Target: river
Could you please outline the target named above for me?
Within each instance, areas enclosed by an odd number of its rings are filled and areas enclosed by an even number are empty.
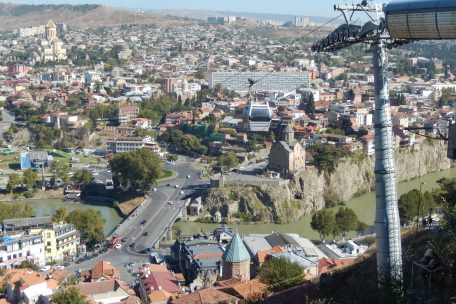
[[[101,204],[91,204],[91,202],[66,202],[59,199],[38,199],[36,200],[32,200],[20,201],[23,203],[32,207],[33,207],[36,216],[44,216],[51,215],[58,209],[62,207],[67,208],[70,212],[77,209],[85,209],[89,208],[92,209],[99,210],[105,220],[104,231],[105,235],[109,234],[120,222],[121,218],[115,209],[109,206]]]
[[[241,225],[233,225],[241,234],[278,232],[293,233],[297,233],[304,237],[312,239],[320,239],[317,233],[310,228],[311,215],[305,215],[296,222],[288,224],[263,224]],[[351,199],[346,205],[355,211],[359,219],[369,225],[369,232],[373,232],[373,225],[375,217],[375,192],[370,192]],[[402,182],[398,184],[398,198],[402,194],[414,189],[419,189],[421,182],[425,183],[422,187],[423,191],[438,188],[436,181],[443,177],[456,177],[456,167],[452,169],[433,173],[408,181]],[[206,224],[191,222],[177,222],[175,227],[181,228],[184,234],[193,234],[202,230],[206,232],[212,231],[219,224]]]

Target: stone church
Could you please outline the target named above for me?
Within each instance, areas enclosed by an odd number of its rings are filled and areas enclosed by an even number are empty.
[[[298,141],[294,139],[294,132],[291,125],[287,124],[284,128],[281,133],[280,139],[278,140],[272,145],[269,156],[269,163],[268,168],[272,170],[281,174],[281,176],[286,176],[290,173],[298,171],[305,168],[305,159],[306,155],[304,147]]]
[[[52,20],[49,20],[45,27],[45,37],[42,39],[40,39],[35,51],[34,60],[44,62],[51,61],[66,60],[67,58],[66,50],[64,46],[62,40],[58,39],[57,32],[57,28],[55,24]]]

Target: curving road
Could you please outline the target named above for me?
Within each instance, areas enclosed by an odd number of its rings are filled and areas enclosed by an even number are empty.
[[[186,157],[180,157],[178,161],[173,165],[177,175],[173,178],[168,180],[162,181],[155,186],[156,191],[151,191],[147,196],[145,201],[123,222],[119,226],[113,234],[118,234],[125,240],[121,244],[121,248],[111,250],[95,258],[85,262],[70,266],[71,270],[84,269],[88,269],[101,260],[109,261],[114,265],[122,269],[127,263],[134,262],[142,262],[147,261],[148,255],[144,253],[145,249],[153,247],[159,241],[163,238],[165,230],[173,225],[177,213],[184,207],[182,199],[193,191],[193,189],[205,183],[199,176],[200,171],[194,168],[194,160]],[[180,193],[184,190],[184,194]]]

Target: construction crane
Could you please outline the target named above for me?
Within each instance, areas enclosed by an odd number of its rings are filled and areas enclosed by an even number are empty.
[[[396,171],[392,135],[392,127],[389,96],[387,81],[387,50],[418,40],[456,39],[456,0],[430,0],[396,1],[383,5],[371,5],[365,0],[358,4],[354,4],[339,6],[335,4],[334,9],[341,12],[345,18],[345,22],[329,35],[311,46],[312,52],[333,52],[355,44],[363,43],[369,45],[373,56],[375,87],[375,168],[376,211],[375,224],[377,255],[377,270],[379,281],[392,280],[401,282],[403,274],[402,265],[400,227],[400,223],[397,202],[397,190]],[[453,147],[448,149],[448,156],[456,157],[456,128],[450,126],[449,137]],[[361,26],[354,23],[355,14],[363,14],[368,17],[368,21]]]

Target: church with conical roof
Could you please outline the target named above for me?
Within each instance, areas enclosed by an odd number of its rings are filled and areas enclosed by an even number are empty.
[[[35,52],[34,60],[43,62],[50,61],[67,60],[66,48],[63,46],[63,42],[58,38],[57,31],[57,27],[55,23],[50,19],[47,23],[45,27],[45,37],[39,40],[39,44],[36,49]]]
[[[250,255],[247,250],[241,238],[237,232],[226,247],[222,257],[223,264],[222,273],[222,280],[235,279],[239,279],[243,281],[250,281]]]

